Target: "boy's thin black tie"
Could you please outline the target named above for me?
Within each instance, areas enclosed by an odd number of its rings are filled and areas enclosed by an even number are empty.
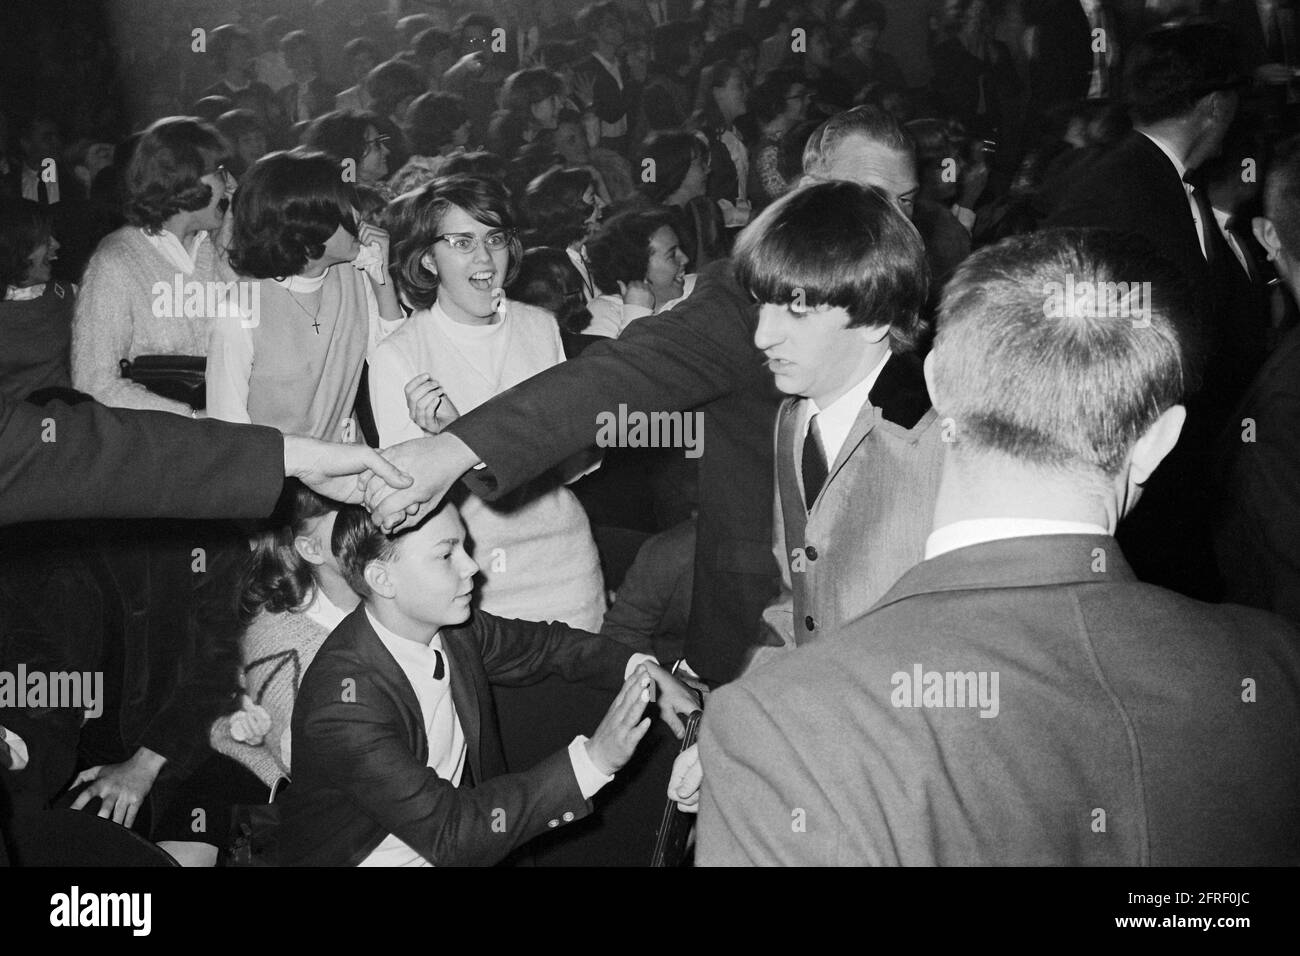
[[[802,451],[802,474],[806,507],[810,512],[816,498],[828,476],[828,468],[817,422],[817,416],[815,413],[810,420]]]
[[[432,676],[436,680],[440,681],[444,679],[445,675],[445,667],[442,653],[440,650],[434,649],[436,660],[434,671]]]

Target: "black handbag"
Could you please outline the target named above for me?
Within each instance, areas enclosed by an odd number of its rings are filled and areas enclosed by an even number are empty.
[[[206,358],[201,356],[143,355],[132,360],[124,359],[119,362],[122,376],[162,397],[187,404],[194,410],[203,410],[206,404],[206,389],[205,382]]]

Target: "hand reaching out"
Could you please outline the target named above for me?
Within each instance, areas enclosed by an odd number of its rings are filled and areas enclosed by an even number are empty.
[[[575,74],[572,83],[572,97],[582,108],[590,108],[594,103],[594,91],[596,78],[594,74]]]
[[[366,506],[370,509],[375,523],[390,533],[409,523],[413,526],[436,507],[455,481],[478,462],[478,456],[451,432],[411,440],[384,450],[384,457],[414,479],[406,486],[399,486],[386,481],[377,473],[364,484]]]
[[[613,775],[628,762],[650,725],[650,718],[639,719],[647,702],[649,690],[654,681],[644,664],[635,668],[624,684],[595,732],[585,745],[596,768],[607,775]]]
[[[300,436],[284,436],[285,474],[299,479],[320,494],[344,503],[359,503],[362,499],[362,490],[369,484],[377,483],[390,490],[408,488],[412,483],[411,477],[392,465],[376,451],[364,445],[333,443]]]

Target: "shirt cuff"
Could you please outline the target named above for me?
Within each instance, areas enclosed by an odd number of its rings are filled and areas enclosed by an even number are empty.
[[[25,769],[28,764],[30,757],[27,745],[24,740],[12,731],[0,726],[0,737],[8,747],[10,752],[10,770],[19,771]]]
[[[690,678],[697,680],[701,679],[697,672],[692,669],[684,657],[677,662],[676,671],[680,671]]]
[[[585,746],[588,739],[585,735],[578,735],[569,745],[568,750],[574,773],[584,800],[589,800],[602,788],[614,779],[613,775],[605,775],[594,764]]]
[[[634,653],[629,658],[625,667],[624,678],[624,682],[628,679],[637,666],[646,661],[657,664],[659,663],[658,659],[653,655],[644,653]]]

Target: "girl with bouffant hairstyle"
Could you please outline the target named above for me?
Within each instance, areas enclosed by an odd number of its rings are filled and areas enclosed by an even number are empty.
[[[454,175],[437,179],[416,190],[399,197],[389,205],[386,221],[394,243],[394,266],[402,292],[409,304],[418,309],[431,308],[439,297],[439,274],[425,261],[430,248],[438,244],[444,218],[453,207],[463,210],[470,218],[486,227],[507,233],[504,249],[508,254],[508,263],[497,279],[497,287],[503,288],[515,278],[522,255],[522,247],[515,231],[515,219],[509,195],[497,180],[464,175]]]
[[[180,212],[192,212],[204,209],[212,199],[213,187],[202,179],[220,171],[232,154],[230,146],[214,127],[194,117],[169,117],[157,121],[145,131],[134,152],[126,173],[127,202],[125,211],[128,222],[156,235],[166,220]]]
[[[223,243],[233,179],[224,167],[228,144],[211,126],[193,117],[169,117],[156,121],[140,135],[125,172],[126,212],[130,223],[109,234],[97,246],[87,265],[75,312],[71,358],[73,386],[109,406],[167,411],[188,416],[198,415],[189,404],[156,394],[122,375],[120,362],[146,356],[205,357],[220,296],[193,295],[184,309],[173,304],[188,290],[219,289],[234,278],[225,260]]]
[[[353,409],[366,352],[405,318],[387,273],[388,235],[383,229],[362,220],[356,187],[344,181],[335,159],[321,152],[299,149],[269,154],[252,165],[240,185],[234,206],[230,263],[239,275],[239,308],[218,319],[209,347],[206,382],[208,415],[224,420],[273,426],[288,434],[303,434],[326,440],[352,442],[359,437]]]

